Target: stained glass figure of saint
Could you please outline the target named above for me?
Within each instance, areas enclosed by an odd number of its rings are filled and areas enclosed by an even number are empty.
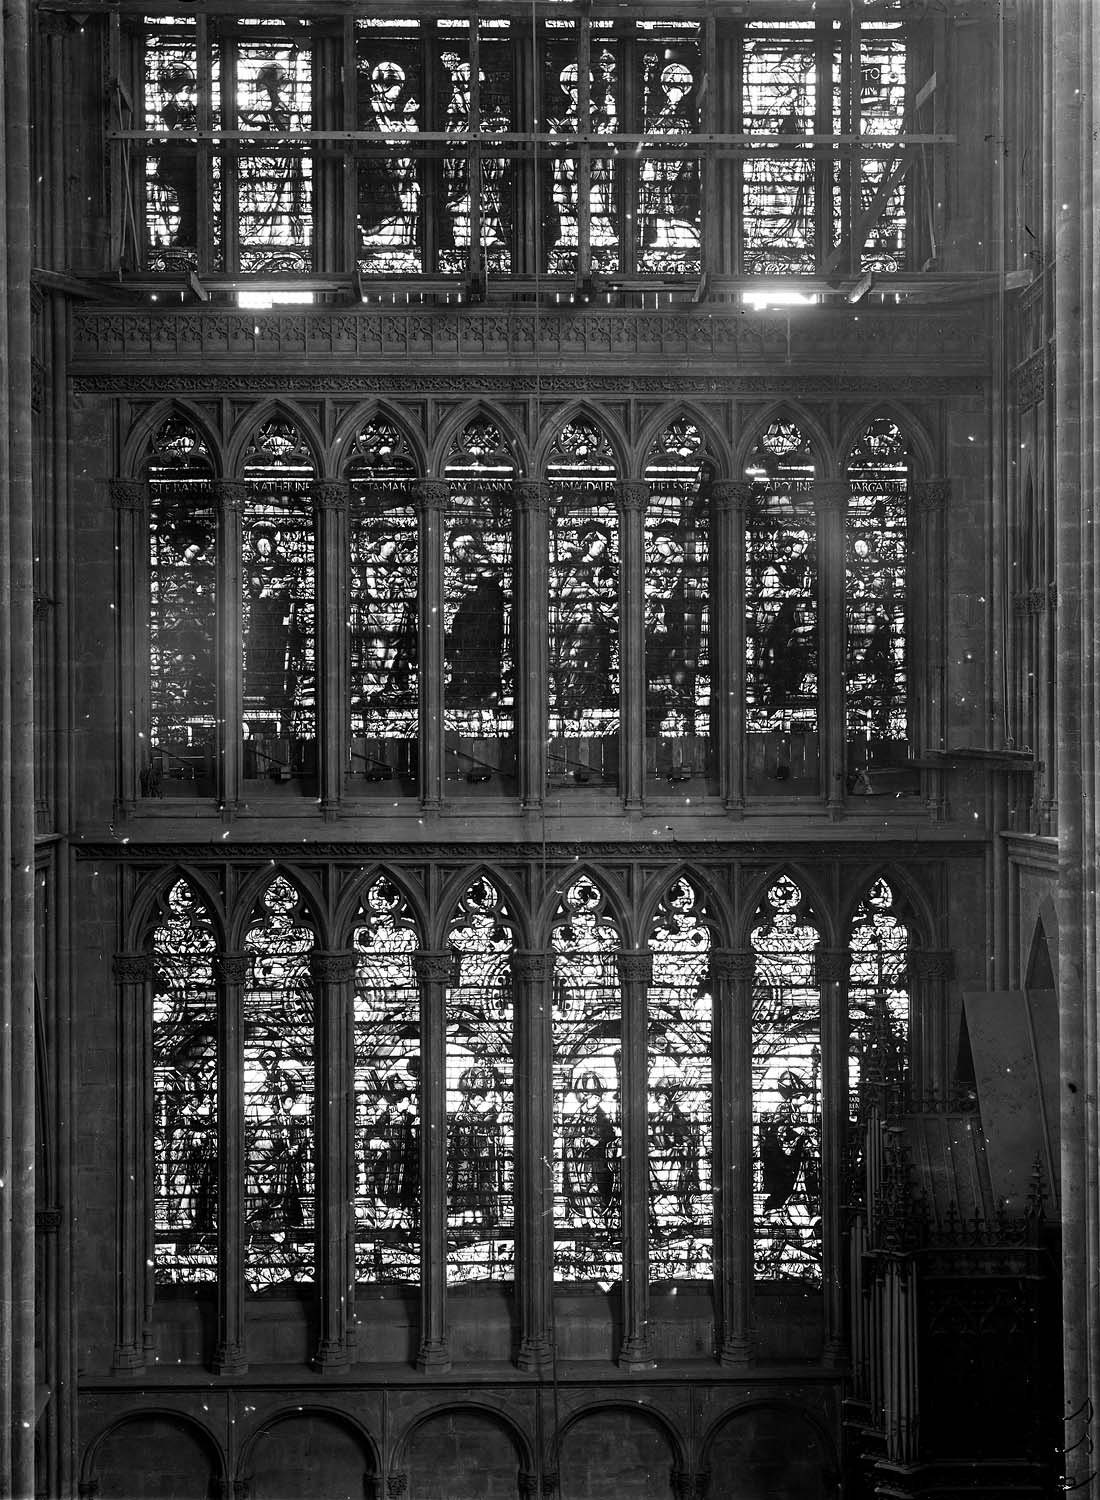
[[[581,716],[585,709],[614,706],[616,694],[612,671],[618,622],[618,565],[613,553],[613,537],[610,528],[600,520],[583,521],[578,528],[576,545],[559,570],[557,582],[557,619],[555,663],[552,669],[556,686],[556,706],[563,715]]]
[[[415,156],[377,153],[364,158],[359,165],[358,190],[358,214],[363,261],[367,269],[391,273],[420,271],[419,231],[420,185]],[[360,124],[363,129],[392,137],[415,135],[420,130],[419,117],[420,106],[405,66],[392,57],[384,58],[370,66],[360,100]]]
[[[245,662],[245,707],[253,701],[277,721],[283,733],[288,733],[305,667],[306,638],[302,626],[296,587],[296,571],[283,554],[281,533],[275,526],[260,520],[249,531],[245,583],[249,606]]]
[[[159,218],[170,227],[167,242],[170,247],[196,247],[198,242],[197,213],[197,154],[193,140],[165,146],[154,158],[152,181],[162,194]],[[163,101],[159,109],[159,128],[186,137],[197,130],[196,78],[193,69],[185,62],[177,60],[164,66],[158,74],[157,82]]]
[[[579,110],[579,72],[577,62],[568,62],[557,75],[560,92],[564,97],[564,108],[559,101],[547,124],[551,135],[574,136],[580,133],[609,134],[617,130],[617,109],[614,90],[616,58],[606,47],[595,60],[596,70],[590,74],[588,120],[582,121]],[[577,154],[563,154],[553,157],[552,212],[548,236],[551,272],[571,274],[578,270],[577,258],[580,241],[579,212],[582,177]],[[590,264],[594,270],[612,270],[617,260],[618,235],[615,218],[613,165],[609,157],[590,157],[588,189],[589,242]]]
[[[698,166],[693,160],[644,155],[640,167],[641,247],[638,266],[643,270],[674,273],[698,269],[700,263],[699,210],[700,200]],[[689,103],[694,85],[692,70],[681,61],[668,61],[658,69],[660,60],[656,54],[645,55],[644,85],[647,109],[646,134],[689,135],[695,128],[694,110]]]
[[[494,708],[501,700],[502,670],[505,633],[505,592],[498,565],[490,554],[478,526],[459,524],[452,528],[447,540],[451,560],[459,575],[461,593],[445,643],[448,676],[446,694],[449,707]]]

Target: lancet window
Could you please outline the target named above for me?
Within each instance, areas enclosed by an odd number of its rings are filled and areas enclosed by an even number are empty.
[[[163,899],[152,934],[153,967],[151,1040],[154,1099],[153,1144],[155,1279],[161,1285],[215,1281],[217,1277],[219,1216],[218,1183],[219,1067],[217,1002],[213,964],[217,944],[207,908],[186,880],[176,880]]]
[[[705,17],[630,17],[565,1],[536,14],[517,2],[473,17],[410,3],[402,16],[358,15],[351,26],[320,4],[299,20],[226,13],[201,1],[189,16],[116,17],[111,48],[118,61],[109,126],[120,181],[115,229],[124,270],[284,281],[324,272],[393,283],[442,279],[477,300],[491,278],[542,276],[584,288],[589,298],[611,288],[628,294],[635,283],[696,282],[702,272],[763,276],[904,271],[914,259],[914,226],[926,220],[933,250],[936,212],[929,186],[938,144],[918,152],[905,133],[933,127],[934,88],[922,90],[919,27],[880,16],[790,19],[788,9],[746,21],[735,5]]]
[[[894,890],[885,878],[875,880],[853,916],[850,936],[851,966],[848,990],[849,1045],[849,1114],[855,1124],[862,1122],[872,1101],[889,1101],[897,1104],[908,1081],[911,1025],[908,973],[909,928]]]

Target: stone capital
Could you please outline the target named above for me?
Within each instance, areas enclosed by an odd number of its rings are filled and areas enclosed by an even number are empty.
[[[405,1495],[407,1487],[407,1473],[395,1471],[386,1476],[386,1493],[389,1500],[400,1500]]]
[[[743,513],[748,511],[751,505],[753,486],[751,482],[739,480],[721,480],[713,483],[710,488],[711,498],[716,511],[720,513]]]
[[[732,981],[743,980],[751,983],[755,976],[756,954],[752,948],[740,949],[714,948],[710,955],[710,970],[712,981]]]
[[[555,956],[552,952],[532,950],[515,950],[511,957],[511,967],[514,980],[523,983],[538,983],[551,979],[554,971]]]
[[[955,956],[953,950],[936,950],[917,948],[910,948],[907,955],[907,966],[910,976],[915,979],[926,980],[949,980],[955,977]]]
[[[931,513],[945,511],[950,501],[950,480],[940,477],[927,479],[916,480],[911,483],[910,490],[913,506],[916,511],[923,513]]]
[[[243,481],[231,480],[218,480],[213,483],[213,493],[215,501],[222,514],[238,513],[244,508],[249,488]]]
[[[549,509],[551,492],[549,484],[543,481],[519,480],[513,484],[513,498],[517,512],[533,514],[546,514]]]
[[[814,481],[810,487],[809,496],[817,512],[827,513],[836,512],[843,514],[847,509],[852,493],[851,483],[846,479],[822,479]]]
[[[249,952],[241,952],[233,953],[227,952],[216,955],[213,962],[214,977],[227,985],[244,985],[250,982],[253,970],[254,955]]]
[[[347,508],[349,502],[350,488],[346,481],[315,481],[311,487],[311,495],[315,508],[319,511],[334,511],[338,512]]]
[[[653,964],[653,957],[651,952],[638,950],[621,952],[617,955],[617,964],[619,976],[622,982],[648,985],[652,982]]]
[[[429,984],[434,983],[456,986],[460,983],[460,971],[461,957],[459,953],[451,948],[444,950],[417,950],[412,956],[414,972],[418,981]]]
[[[109,491],[112,507],[118,512],[140,512],[145,508],[147,497],[147,486],[144,481],[129,479],[116,478],[109,481]]]
[[[631,480],[616,482],[616,495],[621,509],[625,512],[643,512],[648,504],[651,491],[651,487],[648,482]]]
[[[355,956],[352,952],[337,951],[313,950],[309,957],[309,966],[311,978],[318,984],[339,984],[348,983],[354,980],[356,967]]]
[[[118,982],[125,984],[141,984],[153,978],[156,967],[155,956],[151,953],[119,953],[114,956],[112,967],[113,978]]]
[[[446,480],[432,479],[422,479],[416,484],[413,493],[420,510],[432,512],[442,512],[446,507],[449,496],[449,485]]]
[[[851,962],[851,950],[847,948],[832,949],[818,946],[813,952],[815,982],[819,985],[826,983],[846,983],[849,977]]]

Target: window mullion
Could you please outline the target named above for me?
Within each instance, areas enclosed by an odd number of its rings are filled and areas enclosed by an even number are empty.
[[[649,951],[622,951],[618,956],[622,1006],[622,1254],[623,1340],[617,1363],[625,1369],[653,1368],[656,1363],[650,1342],[648,1104],[647,1025],[647,990],[653,976],[653,957]]]

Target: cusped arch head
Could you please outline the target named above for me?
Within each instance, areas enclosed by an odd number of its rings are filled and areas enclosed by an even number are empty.
[[[664,900],[680,880],[687,880],[706,910],[705,923],[711,935],[711,941],[714,948],[728,946],[733,927],[734,913],[726,892],[705,873],[695,869],[688,861],[681,861],[669,869],[662,870],[647,881],[638,905],[636,917],[637,927],[633,935],[636,947],[645,948],[648,944],[654,920]]]
[[[739,435],[734,449],[732,473],[735,478],[744,478],[750,458],[760,440],[774,422],[787,422],[797,427],[807,441],[814,463],[814,476],[817,480],[833,477],[834,455],[828,435],[814,416],[797,403],[783,398],[754,413]]]
[[[828,948],[835,947],[837,940],[835,913],[831,911],[823,888],[813,873],[789,862],[783,862],[747,881],[739,916],[740,930],[736,933],[735,946],[748,948],[751,944],[751,936],[769,892],[782,877],[790,880],[799,889],[808,918],[816,928],[822,946]]]
[[[566,1441],[572,1431],[585,1421],[607,1415],[638,1417],[658,1431],[668,1444],[672,1470],[686,1469],[686,1443],[673,1418],[650,1400],[639,1397],[634,1399],[598,1399],[571,1412],[552,1436],[547,1465],[554,1471],[559,1470]]]
[[[184,882],[205,910],[209,918],[215,940],[220,947],[224,947],[226,934],[226,913],[219,888],[208,872],[180,863],[156,872],[143,881],[130,905],[127,919],[126,942],[127,952],[141,952],[151,949],[156,927],[171,892],[180,881]]]
[[[98,1471],[105,1446],[114,1435],[143,1423],[163,1423],[189,1436],[210,1459],[211,1477],[222,1494],[230,1489],[228,1465],[226,1455],[214,1431],[199,1419],[188,1413],[169,1408],[144,1407],[108,1422],[85,1446],[80,1465],[79,1481],[81,1494],[98,1494],[101,1476]]]
[[[480,880],[487,881],[498,893],[511,923],[515,949],[524,949],[527,945],[526,940],[530,925],[525,896],[521,887],[510,873],[493,869],[484,863],[472,868],[465,868],[450,877],[440,893],[431,937],[435,947],[445,947],[458,904],[466,893]]]
[[[324,441],[312,418],[290,401],[273,400],[249,409],[234,429],[227,451],[227,472],[235,478],[244,479],[248,451],[265,426],[279,420],[286,422],[295,428],[310,454],[313,477],[319,478],[323,475]]]
[[[243,879],[240,886],[231,930],[229,935],[233,951],[242,951],[248,934],[255,921],[259,910],[273,884],[281,878],[292,888],[298,898],[304,913],[309,915],[304,920],[314,933],[314,946],[321,950],[329,948],[329,925],[326,919],[326,904],[321,889],[314,878],[299,871],[273,863],[252,872]]]
[[[817,1415],[788,1400],[763,1398],[739,1403],[734,1409],[722,1412],[704,1432],[700,1445],[700,1468],[715,1473],[717,1440],[734,1424],[742,1422],[748,1423],[761,1415],[774,1417],[791,1434],[804,1430],[812,1438],[820,1458],[823,1497],[834,1494],[839,1472],[838,1451],[834,1440],[827,1426]]]
[[[607,920],[614,926],[624,949],[628,946],[631,928],[629,903],[615,883],[608,880],[605,873],[584,863],[580,863],[557,874],[541,897],[534,919],[532,938],[534,947],[551,948],[554,929],[566,894],[581,878],[587,878],[601,895]]]
[[[674,402],[660,409],[648,418],[640,431],[636,447],[636,463],[638,475],[644,478],[653,459],[653,450],[661,434],[680,421],[686,422],[698,429],[703,440],[702,454],[715,470],[712,477],[723,479],[734,473],[732,452],[729,436],[713,419],[709,412],[697,409],[683,402]]]
[[[336,943],[343,949],[351,949],[356,924],[370,891],[377,881],[385,880],[397,891],[406,904],[415,926],[418,944],[427,947],[429,940],[429,914],[423,890],[401,870],[378,863],[363,868],[340,897],[333,916],[333,930]]]
[[[842,939],[846,941],[856,914],[877,881],[884,880],[891,890],[898,916],[906,925],[911,946],[934,947],[937,940],[932,906],[926,893],[908,872],[890,863],[884,863],[845,878],[844,891],[838,915],[838,924]]]
[[[510,418],[483,401],[474,399],[451,412],[437,430],[432,445],[432,472],[440,477],[445,477],[448,458],[453,444],[470,423],[481,420],[491,423],[499,430],[505,447],[513,462],[515,480],[525,478],[529,470],[524,438]]]
[[[268,1436],[282,1425],[305,1420],[332,1424],[356,1442],[362,1451],[364,1475],[377,1476],[380,1471],[380,1453],[378,1443],[364,1425],[349,1412],[323,1404],[304,1406],[300,1404],[284,1407],[266,1415],[255,1431],[247,1436],[241,1446],[238,1467],[238,1473],[242,1488],[254,1472],[258,1446]]]
[[[332,472],[347,479],[352,461],[352,446],[357,435],[372,421],[379,420],[392,424],[407,445],[415,466],[415,478],[423,478],[429,474],[427,450],[422,431],[410,421],[404,411],[383,401],[376,400],[365,403],[344,416],[337,427],[332,444]]]
[[[1045,895],[1040,902],[1029,945],[1024,956],[1023,980],[1026,988],[1037,990],[1051,988],[1058,990],[1059,962],[1059,927],[1057,907],[1050,895]]]
[[[224,475],[224,455],[220,436],[202,414],[178,399],[160,401],[141,414],[126,436],[121,455],[121,471],[123,476],[144,480],[152,454],[153,440],[168,420],[174,418],[186,424],[205,447],[209,456],[210,474],[211,480]]]
[[[532,474],[540,478],[546,479],[550,458],[561,434],[568,425],[577,422],[585,422],[597,428],[607,441],[614,460],[617,480],[627,478],[629,470],[629,443],[620,423],[608,412],[589,402],[576,400],[555,412],[537,446],[533,459]]]
[[[882,419],[888,420],[896,426],[904,439],[910,456],[912,478],[917,479],[928,479],[936,476],[934,445],[924,425],[914,414],[895,402],[879,401],[865,405],[851,417],[842,430],[838,451],[838,458],[841,474],[846,475],[851,462],[853,449],[858,445],[873,422]]]
[[[529,1472],[535,1468],[533,1441],[502,1403],[498,1404],[490,1397],[465,1398],[460,1402],[450,1401],[415,1416],[401,1434],[394,1446],[391,1468],[401,1471],[407,1468],[411,1449],[418,1433],[440,1419],[472,1416],[480,1418],[497,1427],[512,1444],[518,1467]]]

